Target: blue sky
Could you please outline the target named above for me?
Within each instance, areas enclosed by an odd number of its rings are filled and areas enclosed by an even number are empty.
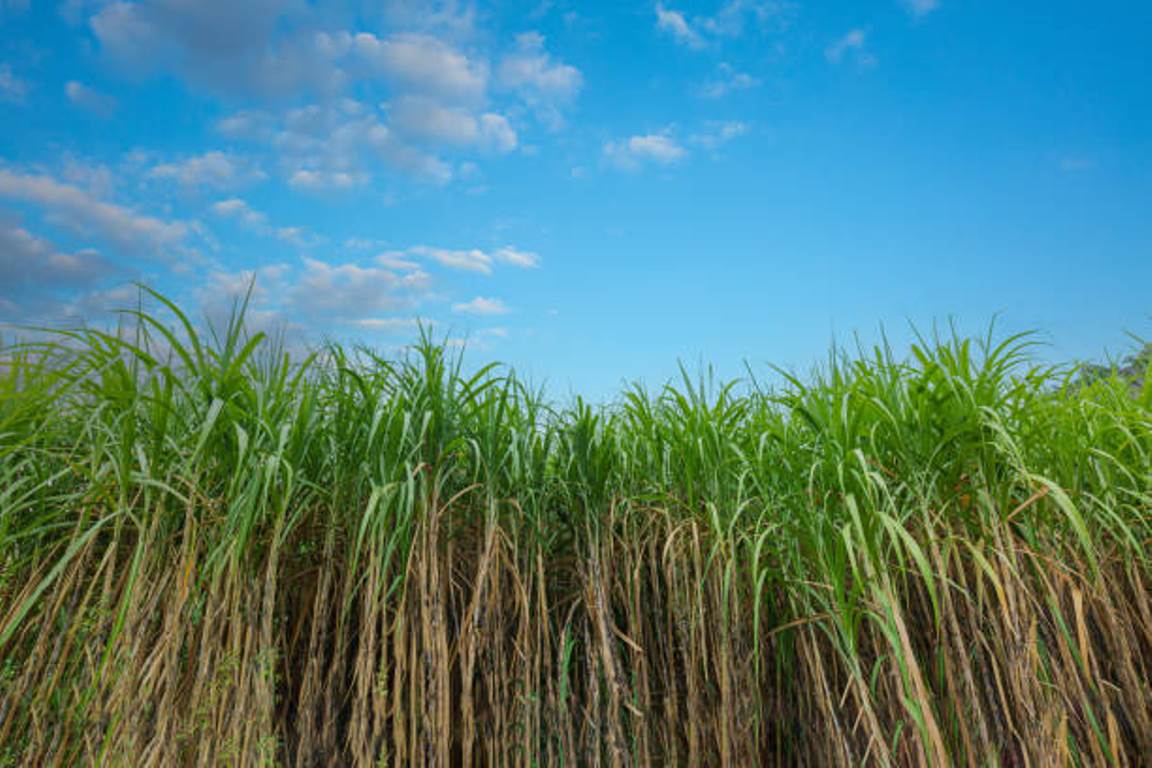
[[[475,355],[506,360],[556,392],[610,393],[624,380],[664,381],[680,361],[714,363],[724,376],[770,361],[800,369],[822,358],[832,339],[875,338],[881,326],[898,345],[909,339],[909,327],[955,318],[962,329],[979,333],[998,312],[1003,330],[1040,329],[1053,360],[1125,352],[1128,331],[1152,337],[1152,6],[1145,3],[927,0],[642,2],[501,2],[238,0],[0,0],[0,322],[97,322],[133,299],[131,281],[144,280],[207,316],[220,313],[255,274],[254,322],[307,341],[339,337],[392,350],[411,337],[417,317],[453,338],[466,336]]]

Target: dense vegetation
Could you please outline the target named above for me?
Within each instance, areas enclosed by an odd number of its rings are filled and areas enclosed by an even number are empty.
[[[628,389],[612,407],[552,407],[508,372],[492,366],[470,374],[446,348],[425,342],[399,361],[333,345],[304,361],[234,323],[205,339],[170,305],[170,324],[139,313],[129,333],[73,332],[51,343],[8,349],[0,381],[0,764],[13,765],[750,765],[1136,765],[1152,754],[1152,387],[1105,375],[1088,384],[1029,363],[1028,339],[925,339],[904,361],[886,349],[833,357],[820,373],[767,390],[754,381],[721,385],[691,376],[658,392]]]

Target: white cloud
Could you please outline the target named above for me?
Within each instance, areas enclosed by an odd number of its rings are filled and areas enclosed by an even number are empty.
[[[490,274],[492,270],[492,257],[481,249],[468,249],[456,250],[430,247],[426,246],[415,246],[408,250],[409,254],[429,259],[449,268],[466,271],[478,272],[484,274]]]
[[[245,201],[239,198],[229,198],[218,201],[211,206],[212,211],[219,216],[237,221],[247,228],[265,237],[272,237],[289,244],[299,247],[314,245],[323,238],[318,238],[307,230],[301,227],[287,226],[273,227],[265,213],[254,209]]]
[[[219,189],[232,188],[263,179],[265,174],[249,161],[231,154],[219,151],[210,151],[201,155],[190,157],[180,161],[155,165],[149,172],[149,177],[173,181],[186,188],[207,187]]]
[[[268,138],[272,135],[275,121],[272,115],[256,110],[243,110],[218,121],[215,129],[226,138],[246,140],[263,140]]]
[[[65,93],[70,102],[76,106],[100,116],[107,116],[114,112],[117,106],[117,101],[112,97],[96,90],[77,81],[68,81],[65,86]]]
[[[637,170],[642,164],[651,163],[662,165],[671,165],[686,157],[687,151],[666,130],[665,132],[633,136],[619,141],[609,142],[604,146],[604,155],[609,162],[624,170]]]
[[[477,296],[469,302],[452,304],[452,312],[460,314],[467,314],[485,316],[489,316],[506,314],[510,311],[506,304],[500,299]]]
[[[272,147],[280,156],[280,161],[293,187],[310,190],[345,189],[364,185],[371,181],[373,167],[380,162],[419,179],[435,183],[445,183],[452,178],[452,167],[436,156],[408,145],[380,120],[377,113],[350,98],[333,105],[313,105],[289,111],[272,140]]]
[[[367,184],[370,178],[368,174],[345,171],[320,169],[298,169],[292,173],[288,180],[289,186],[297,189],[313,191],[344,190]]]
[[[717,36],[737,37],[743,34],[750,18],[754,26],[762,30],[768,29],[774,20],[786,24],[788,13],[793,9],[791,4],[777,0],[728,0],[713,17],[702,20],[702,26]]]
[[[443,144],[461,147],[471,147],[503,153],[514,151],[518,142],[517,134],[504,116],[494,113],[484,113],[477,118],[462,108],[445,106],[429,98],[417,96],[401,97],[387,106],[391,127],[397,132],[407,137],[434,144]]]
[[[30,233],[21,227],[0,220],[0,294],[12,298],[15,294],[29,289],[38,290],[89,284],[111,275],[115,268],[96,251],[90,249],[71,253],[62,252],[49,242]]]
[[[850,54],[854,56],[858,64],[862,66],[873,66],[876,62],[875,57],[867,51],[867,30],[860,28],[851,30],[828,46],[825,51],[826,58],[833,63],[839,63]]]
[[[292,306],[302,314],[354,321],[393,311],[412,305],[427,287],[429,277],[425,273],[417,271],[401,275],[389,270],[377,267],[365,267],[352,263],[332,264],[307,258],[304,272],[297,280],[291,295]]]
[[[61,183],[49,176],[20,174],[0,169],[0,196],[35,204],[44,209],[49,220],[82,235],[95,235],[125,251],[141,255],[168,256],[181,247],[192,229],[188,224],[177,221],[170,222],[137,213],[131,209],[96,199],[88,192],[74,186]]]
[[[0,100],[12,103],[22,103],[28,91],[28,86],[26,82],[15,74],[9,64],[0,64]]]
[[[483,100],[487,88],[488,72],[487,65],[481,61],[475,61],[438,38],[423,34],[403,34],[382,38],[363,32],[350,36],[350,51],[369,66],[373,71],[396,85],[414,92],[435,96],[446,101],[476,103]]]
[[[306,5],[292,0],[141,0],[135,2],[114,1],[103,4],[88,22],[104,52],[130,73],[138,77],[160,72],[173,72],[196,84],[216,91],[251,94],[269,98],[312,93],[332,94],[345,84],[344,74],[328,57],[321,40],[304,25],[289,23],[302,21],[310,11]]]
[[[501,153],[506,153],[515,149],[518,143],[518,136],[505,117],[495,113],[486,113],[480,116],[479,126],[480,146]]]
[[[791,4],[774,0],[727,0],[714,15],[690,18],[680,11],[669,8],[660,3],[655,7],[657,28],[668,34],[679,43],[693,49],[700,50],[720,38],[737,38],[745,33],[750,18],[754,27],[766,31],[774,20],[785,24]]]
[[[706,122],[704,130],[692,135],[689,140],[693,143],[709,149],[715,149],[726,143],[747,133],[750,128],[747,123],[739,121]]]
[[[213,270],[196,292],[201,303],[210,304],[229,304],[238,298],[243,298],[251,291],[252,299],[256,301],[264,300],[283,291],[285,287],[289,269],[286,264],[274,264],[266,266],[232,272],[221,270]]]
[[[281,300],[291,289],[291,269],[287,264],[280,263],[233,271],[220,269],[210,272],[195,293],[202,311],[213,325],[229,322],[238,303],[248,300],[243,323],[250,332],[261,331],[283,335],[289,343],[299,340],[304,331],[294,320],[293,314]]]
[[[375,259],[376,263],[387,268],[404,271],[419,269],[419,264],[411,259],[407,257],[407,253],[403,251],[387,251],[378,255]]]
[[[718,67],[717,76],[703,85],[701,89],[701,95],[710,98],[721,98],[731,93],[751,89],[760,85],[761,81],[748,73],[739,71],[726,63],[721,63]]]
[[[493,258],[495,261],[523,268],[534,268],[539,266],[540,258],[536,253],[520,250],[511,246],[506,246],[497,249],[493,254]]]
[[[501,88],[515,94],[531,112],[537,120],[550,130],[558,130],[565,125],[564,111],[575,99],[583,85],[583,76],[576,67],[557,61],[545,50],[545,38],[535,31],[518,35],[514,49],[501,60],[497,79]]]
[[[539,98],[561,103],[568,102],[577,95],[584,81],[579,70],[573,66],[555,61],[545,49],[545,38],[534,31],[518,35],[515,51],[502,59],[499,69],[499,80],[504,87],[528,92]]]
[[[402,251],[391,251],[381,255],[377,260],[383,263],[410,265],[413,258],[420,258],[430,260],[448,268],[485,274],[492,274],[494,264],[502,264],[522,268],[534,268],[540,265],[540,257],[535,253],[522,250],[512,246],[504,246],[489,252],[478,248],[468,249],[448,249],[417,245]]]
[[[458,38],[467,38],[473,35],[476,15],[476,9],[473,0],[381,0],[368,4],[364,10],[368,12],[379,9],[385,22],[395,28],[433,30]]]
[[[902,0],[902,3],[906,10],[914,17],[919,18],[927,15],[939,8],[939,0]]]
[[[315,242],[316,238],[312,237],[304,228],[300,227],[291,226],[274,228],[273,233],[275,237],[283,242],[299,247],[307,247]]]
[[[214,212],[222,217],[233,218],[252,228],[263,228],[268,226],[268,220],[266,215],[251,208],[244,200],[237,198],[231,198],[216,202],[211,207]]]
[[[116,174],[107,165],[79,160],[73,157],[67,157],[61,170],[61,178],[65,181],[84,188],[93,196],[99,198],[108,198],[113,196],[113,192],[116,186]]]
[[[354,324],[368,330],[383,333],[408,333],[417,330],[422,322],[419,318],[396,317],[370,317],[356,320]],[[430,324],[424,320],[425,325]]]
[[[667,32],[678,42],[691,48],[701,48],[706,44],[702,35],[696,31],[682,12],[667,8],[662,4],[656,4],[657,29]]]

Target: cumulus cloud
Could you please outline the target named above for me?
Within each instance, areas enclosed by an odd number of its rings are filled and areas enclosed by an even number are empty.
[[[503,55],[471,33],[472,7],[452,0],[394,0],[362,11],[356,18],[365,31],[333,26],[342,16],[298,0],[196,0],[111,0],[100,5],[88,22],[104,53],[138,77],[165,72],[216,92],[249,97],[253,105],[216,122],[217,134],[232,141],[256,143],[273,151],[281,177],[293,188],[310,191],[345,190],[369,186],[384,169],[438,185],[455,178],[455,162],[441,153],[509,153],[521,147],[517,124],[529,115],[553,129],[563,124],[562,112],[582,88],[582,73],[548,53],[543,36],[533,32],[521,34]],[[237,174],[230,174],[225,153],[210,153],[182,164],[167,162],[154,173],[193,186],[230,187]],[[75,83],[76,102],[86,100],[85,86]]]
[[[0,100],[12,103],[23,103],[28,91],[28,85],[24,80],[16,75],[8,64],[0,64]]]
[[[255,268],[235,271],[213,270],[208,274],[204,282],[197,290],[197,297],[203,304],[230,303],[251,293],[251,299],[258,303],[282,292],[289,273],[289,267],[285,264],[274,264]]]
[[[364,9],[367,14],[377,10],[381,19],[388,24],[399,28],[438,32],[459,38],[466,38],[472,36],[475,30],[476,10],[473,0],[384,0],[369,5]]]
[[[22,227],[0,220],[0,295],[13,296],[30,288],[41,289],[89,285],[113,274],[116,269],[96,251],[91,249],[69,253],[61,251],[48,241],[34,235]]]
[[[637,135],[622,140],[608,142],[604,148],[605,158],[616,167],[626,170],[636,170],[645,164],[670,165],[678,162],[687,156],[687,150],[672,137],[670,132],[666,132]]]
[[[305,315],[324,316],[349,321],[359,320],[411,306],[417,297],[427,289],[429,279],[427,274],[419,271],[400,274],[385,268],[347,263],[333,264],[313,259],[305,259],[305,270],[298,278],[292,290],[291,301],[295,309]]]
[[[294,171],[288,179],[288,185],[296,189],[315,191],[338,190],[345,190],[366,184],[370,178],[368,174],[351,171],[301,168]]]
[[[261,331],[276,334],[290,343],[303,341],[304,329],[293,319],[295,313],[287,308],[281,300],[291,289],[291,268],[287,264],[275,263],[241,270],[215,269],[209,272],[194,293],[201,309],[211,325],[218,327],[230,321],[238,304],[247,300],[243,323],[249,332]]]
[[[186,188],[208,187],[219,189],[232,188],[263,179],[266,175],[251,162],[235,155],[219,151],[210,151],[203,154],[168,163],[158,164],[151,168],[148,175],[153,178],[172,181]]]
[[[556,60],[546,50],[544,37],[536,32],[528,32],[518,36],[514,49],[501,60],[498,70],[498,81],[501,88],[515,93],[542,124],[553,130],[558,130],[565,124],[564,111],[576,97],[583,85],[583,76],[577,68]]]
[[[105,4],[90,18],[89,26],[105,53],[130,73],[140,77],[159,72],[173,72],[198,85],[217,91],[246,93],[268,97],[295,96],[302,92],[333,93],[344,84],[343,74],[325,55],[318,37],[302,24],[291,25],[287,21],[299,21],[307,12],[307,5],[290,0],[139,0],[135,2],[114,1]]]
[[[251,208],[246,201],[238,198],[230,198],[214,203],[211,207],[213,212],[220,216],[235,219],[252,228],[259,228],[268,226],[268,220],[266,215]]]
[[[499,69],[499,80],[503,86],[526,92],[538,99],[554,102],[566,103],[576,96],[583,84],[583,76],[577,68],[554,60],[545,48],[545,38],[538,33],[528,32],[518,36],[514,51],[502,59]]]
[[[489,316],[506,314],[510,311],[506,304],[500,299],[478,296],[470,301],[462,303],[456,303],[452,305],[452,311],[459,314],[464,314],[484,316]]]
[[[0,197],[31,203],[43,209],[49,220],[78,234],[99,237],[121,250],[132,254],[150,256],[169,256],[182,247],[191,230],[190,225],[179,221],[165,221],[138,213],[128,208],[99,200],[87,191],[71,185],[62,183],[49,176],[22,174],[0,169]]]
[[[63,321],[71,323],[97,314],[105,309],[92,300],[108,282],[123,277],[121,271],[94,249],[68,251],[29,231],[17,222],[0,219],[0,317],[25,324],[51,324]]]
[[[227,138],[241,140],[265,140],[271,136],[275,127],[275,118],[270,114],[256,110],[243,110],[218,121],[215,126],[218,133]]]
[[[405,137],[432,144],[441,144],[459,147],[472,147],[502,153],[510,152],[517,147],[518,136],[505,117],[495,113],[485,113],[477,117],[462,108],[446,106],[429,98],[417,96],[408,96],[396,100],[387,106],[391,127]]]
[[[867,49],[867,30],[860,28],[851,30],[830,44],[825,50],[825,55],[828,60],[834,63],[839,63],[845,60],[851,55],[860,66],[870,66],[876,64],[876,59]]]
[[[405,90],[434,96],[449,102],[477,103],[483,100],[487,89],[488,69],[484,62],[474,60],[437,37],[424,34],[400,34],[382,38],[365,32],[341,38],[327,35],[328,43],[335,49],[347,48],[352,54],[367,65],[371,71]]]
[[[111,115],[117,107],[117,101],[112,97],[96,90],[77,81],[68,81],[65,86],[65,93],[70,102],[77,107],[103,117]]]
[[[291,185],[304,189],[346,189],[367,184],[371,179],[374,165],[380,162],[417,178],[435,183],[446,183],[452,176],[451,166],[433,154],[419,150],[402,141],[393,130],[383,123],[376,112],[351,99],[345,99],[334,105],[312,105],[289,111],[272,140],[272,146],[278,153]]]

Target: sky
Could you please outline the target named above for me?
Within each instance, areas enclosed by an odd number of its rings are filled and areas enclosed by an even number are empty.
[[[824,358],[832,341],[871,343],[883,331],[898,348],[934,323],[954,322],[964,332],[1037,330],[1044,359],[1069,360],[1124,354],[1131,334],[1152,335],[1152,3],[931,0],[667,0],[468,2],[449,0],[0,0],[0,324],[100,324],[137,298],[137,281],[153,286],[203,318],[219,318],[254,280],[250,322],[310,345],[331,338],[394,351],[413,338],[418,321],[480,358],[504,361],[554,393],[607,397],[626,381],[658,385],[687,365],[713,364],[722,377],[777,364],[799,370]]]

